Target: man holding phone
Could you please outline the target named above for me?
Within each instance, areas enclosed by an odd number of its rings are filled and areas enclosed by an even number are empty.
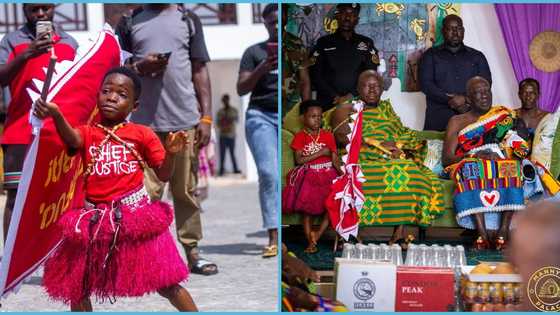
[[[28,121],[30,108],[32,104],[26,89],[33,86],[32,79],[45,80],[45,74],[43,69],[48,66],[50,57],[49,50],[54,49],[59,61],[68,60],[73,60],[78,44],[71,36],[52,24],[55,8],[54,4],[32,4],[22,4],[27,23],[17,30],[6,34],[0,43],[0,83],[2,87],[9,86],[11,98],[7,111],[7,116],[1,142],[4,153],[4,189],[8,190],[3,220],[4,242],[5,242],[26,152],[32,138],[30,125]],[[43,25],[37,27],[38,23]]]
[[[190,141],[183,151],[176,155],[174,172],[169,182],[173,200],[178,239],[186,253],[189,267],[192,273],[207,275],[212,275],[218,272],[218,265],[203,258],[199,254],[198,242],[202,239],[201,209],[196,194],[199,149],[209,143],[212,122],[210,81],[206,64],[210,59],[206,48],[201,22],[195,14],[176,5],[176,4],[145,4],[133,12],[131,17],[123,17],[116,28],[122,48],[134,55],[125,63],[142,77],[142,88],[139,108],[130,116],[133,122],[149,126],[153,129],[163,142],[168,133],[182,130],[187,132]],[[152,199],[161,199],[164,191],[164,183],[160,182],[152,170],[146,170],[145,175],[145,185]]]
[[[251,93],[249,107],[246,113],[246,121],[245,130],[248,143],[257,167],[259,179],[259,196],[264,225],[269,235],[269,244],[263,249],[263,257],[273,257],[277,255],[278,249],[277,245],[278,241],[277,231],[278,227],[277,214],[278,186],[278,152],[277,148],[278,142],[278,93],[277,89],[278,79],[278,35],[278,4],[270,3],[264,7],[262,14],[269,37],[267,41],[255,44],[247,49],[242,56],[237,85],[237,91],[240,96]]]

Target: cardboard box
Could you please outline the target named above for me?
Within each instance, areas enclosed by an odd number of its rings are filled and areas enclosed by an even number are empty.
[[[391,264],[379,263],[373,261],[353,260],[337,258],[335,262],[336,284],[336,299],[344,304],[349,310],[354,311],[381,312],[395,312],[395,306],[396,266]]]
[[[419,267],[402,266],[397,267],[396,288],[396,303],[395,310],[398,312],[408,312],[423,311],[442,312],[453,311],[455,304],[455,296],[454,274],[453,270],[449,268]]]

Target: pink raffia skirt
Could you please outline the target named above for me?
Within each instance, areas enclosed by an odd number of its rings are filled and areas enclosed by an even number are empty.
[[[50,297],[68,304],[75,304],[87,297],[94,296],[102,301],[106,299],[110,300],[116,297],[136,297],[168,287],[188,278],[188,269],[179,253],[169,228],[173,220],[173,212],[170,205],[159,201],[151,202],[144,186],[121,198],[104,204],[86,204],[86,208],[67,211],[57,223],[62,230],[63,241],[53,254],[45,263],[43,284]]]
[[[282,212],[287,214],[294,213],[301,213],[311,215],[322,215],[326,210],[324,203],[329,193],[332,182],[338,175],[331,162],[317,165],[304,165],[293,169],[287,174],[286,181],[286,185],[282,193]]]

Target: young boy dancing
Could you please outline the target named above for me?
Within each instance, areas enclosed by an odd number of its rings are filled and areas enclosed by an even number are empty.
[[[85,167],[85,208],[66,211],[58,223],[63,231],[63,242],[46,262],[43,283],[48,294],[54,299],[70,304],[72,311],[92,311],[90,297],[94,294],[98,299],[111,301],[118,297],[141,296],[149,292],[157,292],[166,298],[180,311],[198,311],[188,291],[178,283],[188,278],[188,269],[179,254],[169,229],[174,213],[168,204],[158,201],[150,201],[143,183],[143,168],[152,167],[161,181],[168,181],[173,170],[173,157],[188,141],[184,132],[169,133],[164,146],[150,128],[127,122],[126,117],[138,107],[141,84],[138,76],[124,67],[112,69],[106,74],[99,92],[97,105],[101,114],[101,123],[93,125],[86,125],[73,128],[66,120],[56,104],[46,102],[40,99],[36,102],[34,114],[40,118],[52,117],[58,133],[71,154],[80,153]]]

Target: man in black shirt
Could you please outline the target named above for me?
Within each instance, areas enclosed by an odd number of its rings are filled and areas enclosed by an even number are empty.
[[[378,51],[375,47],[372,39],[354,32],[359,20],[360,4],[341,3],[337,5],[335,17],[338,23],[336,33],[319,38],[312,52],[312,57],[315,61],[315,65],[311,68],[312,82],[317,92],[317,99],[323,106],[326,111],[335,105],[341,104],[351,99],[357,94],[356,87],[359,74],[366,70],[376,70],[379,63]]]
[[[241,60],[237,86],[237,91],[240,96],[251,92],[251,96],[245,119],[245,131],[248,143],[256,165],[259,178],[259,196],[264,226],[268,230],[269,238],[269,243],[263,250],[263,257],[275,257],[278,252],[278,235],[277,204],[278,196],[277,192],[279,175],[278,168],[278,87],[278,73],[277,34],[278,30],[277,21],[278,4],[269,2],[264,8],[262,14],[265,26],[270,38],[264,42],[256,44],[248,48],[244,53]]]
[[[419,69],[421,90],[426,94],[426,115],[424,130],[433,130],[444,131],[450,118],[455,114],[464,113],[470,109],[466,101],[466,83],[471,77],[481,76],[491,83],[491,73],[486,59],[483,53],[463,44],[464,30],[462,19],[456,15],[447,15],[443,22],[442,32],[444,37],[444,44],[430,48],[423,55]]]

